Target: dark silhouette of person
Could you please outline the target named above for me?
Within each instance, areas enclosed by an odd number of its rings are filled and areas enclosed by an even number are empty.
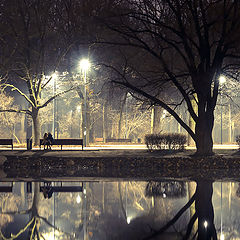
[[[42,143],[44,146],[44,151],[46,149],[46,145],[48,150],[48,144],[47,146],[48,139],[47,141],[48,133],[45,133],[43,137],[43,142]]]
[[[43,186],[42,190],[45,200],[46,198],[50,199],[51,198],[53,193],[53,189],[51,185],[51,183],[44,183],[44,188]]]
[[[47,149],[50,149],[51,151],[51,146],[53,143],[53,137],[51,133],[49,132],[48,131],[47,138]]]

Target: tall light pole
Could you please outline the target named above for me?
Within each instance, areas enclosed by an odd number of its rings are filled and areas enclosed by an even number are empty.
[[[79,121],[79,138],[81,138],[81,117],[82,107],[83,106],[79,105],[78,104],[77,109]]]
[[[219,78],[220,92],[219,90],[220,94],[220,98],[221,112],[221,128],[220,126],[221,130],[221,144],[223,143],[223,139],[222,130],[223,130],[222,123],[223,125],[222,116],[223,112],[222,97],[222,86],[226,81],[226,80],[225,76],[220,76]]]
[[[84,120],[83,118],[84,125],[83,129],[84,145],[86,147],[88,143],[88,139],[89,131],[87,127],[87,91],[86,87],[87,81],[87,72],[89,69],[91,65],[88,59],[82,59],[80,62],[80,69],[83,75],[84,83]]]
[[[53,137],[55,140],[56,136],[55,132],[56,126],[55,127],[56,120],[56,100],[54,97],[53,102],[53,118],[52,129]],[[51,77],[52,77],[53,83],[53,96],[55,96],[56,92],[56,85],[57,77],[57,73],[53,73]]]

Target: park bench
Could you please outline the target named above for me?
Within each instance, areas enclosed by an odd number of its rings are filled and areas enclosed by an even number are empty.
[[[1,184],[0,188],[0,192],[12,192],[13,188],[13,184],[11,181],[11,186],[2,186]]]
[[[63,186],[61,181],[61,186],[58,186],[48,185],[47,181],[46,183],[45,181],[43,186],[40,186],[40,192],[43,192],[43,189],[47,187],[50,187],[52,190],[52,192],[82,192],[83,190],[83,182],[81,186]]]
[[[12,151],[13,149],[13,140],[11,139],[0,139],[0,145],[11,145],[12,147]]]
[[[52,191],[55,192],[82,192],[83,190],[82,186],[51,186]],[[46,187],[44,186],[40,186],[40,192],[43,192],[43,189]]]
[[[106,141],[106,143],[113,142],[124,143],[128,142],[127,143],[131,142],[131,139],[123,139],[111,138],[107,138]]]
[[[61,146],[61,150],[62,150],[62,146],[65,145],[81,145],[82,147],[82,151],[83,149],[83,139],[54,139],[52,144],[51,145],[51,146],[55,145],[59,145]],[[40,143],[39,146],[41,150],[41,145],[45,145],[43,143],[43,139],[40,139]]]

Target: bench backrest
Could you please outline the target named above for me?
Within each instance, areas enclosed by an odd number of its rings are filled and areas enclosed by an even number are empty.
[[[53,142],[54,145],[83,145],[83,139],[54,139]],[[40,145],[43,145],[43,139],[40,139]]]
[[[50,187],[53,191],[54,192],[82,192],[83,190],[84,189],[80,186],[63,186],[59,187],[55,186],[50,186],[49,189]],[[44,188],[44,186],[41,186],[40,188],[40,192],[42,192]]]
[[[13,143],[13,139],[0,139],[0,146],[1,144],[6,145],[12,145]]]
[[[111,138],[113,139],[106,139],[106,142],[131,142],[131,139],[115,139]]]

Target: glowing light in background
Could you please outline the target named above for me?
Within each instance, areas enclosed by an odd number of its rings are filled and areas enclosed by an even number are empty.
[[[76,200],[77,203],[79,204],[81,202],[81,198],[79,194],[78,193]]]
[[[219,77],[219,83],[222,84],[226,82],[226,77],[222,75],[222,76]]]
[[[206,221],[205,220],[203,224],[206,229],[208,226],[208,222]]]
[[[91,65],[88,59],[82,59],[80,62],[79,67],[80,65],[80,69],[84,70],[82,71],[87,71],[89,69]]]
[[[127,222],[129,225],[132,219],[132,217],[127,217]]]

